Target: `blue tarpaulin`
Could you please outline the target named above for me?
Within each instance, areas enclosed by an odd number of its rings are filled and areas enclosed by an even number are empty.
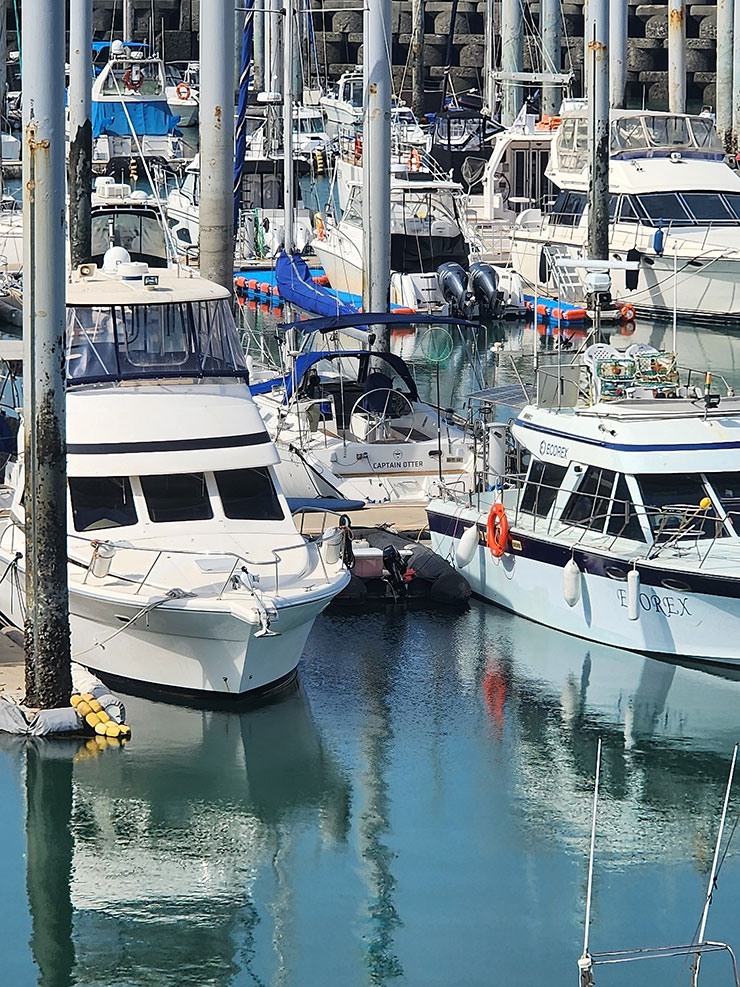
[[[103,135],[114,136],[132,136],[131,125],[138,136],[161,136],[178,134],[177,126],[180,118],[171,112],[166,100],[126,101],[126,111],[120,101],[92,101],[92,127],[94,139]],[[130,126],[128,116],[132,122]]]
[[[290,258],[283,249],[278,257],[275,266],[275,278],[280,296],[289,303],[295,305],[308,312],[326,316],[349,315],[356,314],[357,310],[351,305],[344,304],[334,295],[313,281],[311,273],[305,261],[296,253]]]

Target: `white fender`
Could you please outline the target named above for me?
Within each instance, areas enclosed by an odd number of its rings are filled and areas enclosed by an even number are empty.
[[[570,607],[574,607],[579,601],[581,597],[581,588],[582,575],[580,569],[572,557],[565,566],[563,572],[563,596],[565,601]]]
[[[332,527],[326,529],[321,538],[321,547],[324,552],[325,562],[330,565],[335,565],[339,560],[342,553],[343,537],[343,533],[339,527]]]
[[[455,560],[458,568],[463,568],[469,565],[475,556],[479,543],[477,525],[474,523],[464,531],[457,545],[455,553]]]
[[[634,568],[628,572],[627,579],[627,599],[628,619],[633,620],[639,619],[640,613],[639,603],[640,587],[640,579],[639,572]]]

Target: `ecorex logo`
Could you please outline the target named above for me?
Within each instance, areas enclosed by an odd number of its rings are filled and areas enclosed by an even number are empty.
[[[540,444],[539,449],[540,456],[545,456],[553,458],[557,458],[565,460],[568,459],[568,448],[565,446],[549,442],[543,439]]]

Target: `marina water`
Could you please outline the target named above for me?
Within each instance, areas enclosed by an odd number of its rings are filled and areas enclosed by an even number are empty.
[[[1,904],[4,983],[20,985],[372,985],[574,984],[582,945],[588,846],[597,739],[604,743],[590,946],[595,950],[690,942],[700,917],[733,746],[740,731],[740,681],[579,641],[474,601],[467,613],[327,614],[317,620],[301,663],[300,686],[272,702],[241,712],[212,712],[127,699],[134,740],[123,749],[92,750],[80,742],[0,743],[0,811],[5,892]],[[731,385],[740,386],[740,339],[703,328],[679,327],[679,363],[724,374]],[[740,868],[734,839],[720,870],[706,935],[740,947],[736,917],[740,903]],[[531,366],[532,331],[508,326],[478,338],[481,351],[502,342],[498,381],[513,381],[508,352],[524,377]],[[598,984],[689,983],[689,971],[678,961],[599,969]],[[441,367],[442,404],[455,403],[475,385],[462,341]],[[420,385],[433,395],[437,376],[412,337],[392,342],[414,366]],[[709,955],[702,960],[703,982],[731,983],[727,960]],[[670,346],[670,326],[639,325],[630,340]],[[727,831],[732,832],[740,806],[733,795]]]

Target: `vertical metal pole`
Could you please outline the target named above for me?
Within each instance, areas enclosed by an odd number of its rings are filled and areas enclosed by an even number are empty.
[[[255,92],[261,92],[265,89],[264,55],[266,14],[263,9],[266,4],[260,3],[255,6],[253,25],[254,29],[253,38],[253,84]],[[240,10],[239,14],[243,20],[242,12]],[[238,36],[241,38],[241,28]]]
[[[740,0],[735,0],[733,16],[734,29],[733,34],[733,62],[732,85],[732,151],[737,152],[740,147]]]
[[[68,171],[70,256],[72,269],[91,258],[92,123],[91,113],[92,59],[91,55],[92,35],[92,0],[70,0],[69,47],[70,80],[68,97],[70,146]]]
[[[134,41],[134,0],[123,0],[123,42]]]
[[[609,63],[608,42],[609,20],[609,0],[589,0],[588,33],[586,37],[586,56],[589,67],[589,141],[591,152],[588,204],[588,257],[596,259],[608,259],[609,221]]]
[[[501,0],[501,39],[502,45],[501,66],[502,72],[521,72],[523,68],[523,34],[521,0]],[[501,122],[506,126],[510,126],[521,109],[523,87],[518,83],[505,81],[502,85],[503,96],[502,101]]]
[[[284,153],[283,157],[284,171],[283,181],[284,231],[284,249],[290,256],[294,245],[294,172],[293,149],[293,100],[294,21],[294,0],[284,0],[285,8],[283,78],[282,88],[283,104],[283,135]]]
[[[561,69],[561,10],[559,0],[541,0],[540,7],[542,44],[543,48],[543,68],[545,72],[559,73]],[[549,115],[557,115],[561,101],[561,89],[559,85],[550,84],[543,87],[542,102],[542,112]]]
[[[485,24],[484,28],[485,34],[484,38],[485,46],[484,57],[485,61],[484,70],[484,104],[490,115],[494,115],[496,98],[496,84],[493,77],[495,70],[494,62],[495,46],[495,5],[492,1],[486,4]]]
[[[6,116],[7,76],[7,20],[8,0],[0,0],[0,117],[4,120]]]
[[[669,68],[668,77],[669,99],[669,111],[673,113],[684,113],[686,104],[686,45],[685,0],[668,0],[668,46]]]
[[[425,29],[424,25],[425,11],[425,0],[413,0],[412,7],[411,57],[412,61],[412,108],[417,119],[421,120],[424,113],[424,49]]]
[[[234,44],[233,0],[210,0],[208,16],[201,19],[200,30],[200,160],[199,247],[200,269],[203,276],[233,292],[233,257],[234,253],[233,206],[234,98],[234,63],[231,55]]]
[[[272,15],[272,0],[264,0],[258,5],[261,9],[263,46],[262,51],[262,79],[264,91],[274,92],[272,76],[272,58],[273,36],[276,27],[275,20]]]
[[[628,14],[627,0],[610,0],[609,7],[609,61],[610,83],[610,107],[615,108],[624,108],[627,66]]]
[[[65,139],[64,114],[65,12],[58,0],[25,0],[22,10],[23,60],[23,163],[24,300],[23,313],[24,359],[25,512],[26,618],[26,693],[28,704],[49,707],[68,705],[71,692],[70,651],[67,574],[65,393],[64,388],[65,332]]]
[[[725,145],[726,151],[730,148],[732,127],[733,56],[734,20],[735,0],[717,0],[716,78],[716,124],[719,135]]]
[[[387,312],[389,307],[390,287],[390,252],[391,230],[390,218],[391,92],[390,51],[391,0],[368,0],[364,13],[364,52],[363,67],[365,114],[364,132],[365,138],[363,172],[363,245],[364,251],[363,307],[366,312]],[[387,350],[389,336],[388,329],[377,332],[378,349]]]

